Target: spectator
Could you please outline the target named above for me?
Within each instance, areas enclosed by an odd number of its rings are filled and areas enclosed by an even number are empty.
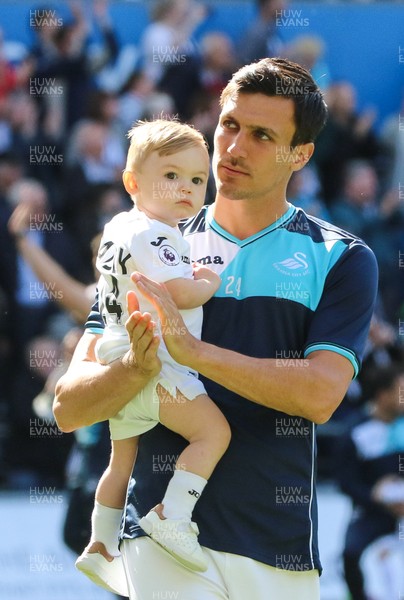
[[[25,171],[27,176],[38,180],[45,185],[49,195],[49,202],[52,210],[60,210],[63,196],[60,187],[64,157],[64,146],[61,135],[60,122],[57,111],[57,107],[52,107],[41,120],[38,105],[33,96],[25,92],[12,95],[10,100],[9,121],[11,128],[11,152],[18,156],[22,164],[26,165]]]
[[[338,453],[339,467],[337,474],[343,492],[352,498],[354,504],[352,516],[347,530],[343,555],[345,578],[353,600],[366,600],[364,581],[360,560],[365,549],[375,540],[397,530],[399,518],[404,517],[404,479],[398,469],[400,456],[404,449],[404,404],[399,402],[399,394],[404,385],[404,370],[402,364],[378,368],[372,374],[371,382],[372,396],[368,411],[364,411],[359,422],[355,423],[343,439]]]
[[[317,142],[316,153],[314,160],[319,170],[325,203],[330,206],[341,194],[345,168],[348,162],[354,159],[361,159],[371,161],[376,166],[377,160],[381,154],[381,145],[373,128],[375,117],[375,111],[371,109],[361,112],[357,110],[356,90],[352,84],[346,81],[330,84],[326,92],[326,99],[329,110],[329,119]]]
[[[24,208],[29,215],[29,224],[23,235],[42,248],[71,275],[78,277],[82,267],[78,258],[78,254],[71,238],[61,223],[57,221],[55,213],[50,213],[46,190],[42,184],[35,180],[21,178],[8,189],[7,202],[2,218],[0,234],[0,288],[4,291],[8,309],[8,334],[10,367],[4,385],[8,392],[8,400],[11,432],[14,448],[10,447],[11,457],[18,454],[18,460],[24,461],[22,448],[28,443],[27,428],[32,412],[31,405],[33,396],[38,393],[41,380],[38,372],[34,378],[26,357],[33,339],[51,331],[54,336],[59,328],[72,326],[52,300],[58,293],[52,281],[47,286],[37,278],[26,261],[17,252],[17,242],[8,230],[7,221],[13,210],[17,205]],[[16,451],[16,447],[21,448],[21,453]]]
[[[172,64],[185,63],[189,61],[196,51],[191,38],[196,27],[202,22],[206,15],[206,10],[204,6],[191,0],[157,0],[152,13],[152,21],[145,29],[141,42],[141,48],[143,69],[155,84],[159,84],[163,76],[166,67]]]
[[[322,200],[318,195],[319,189],[319,182],[315,171],[308,165],[303,170],[293,173],[288,185],[287,192],[289,201],[293,204],[300,207],[306,212],[314,216],[324,220],[329,220],[330,216],[327,209]]]
[[[151,120],[160,117],[164,118],[176,115],[176,109],[173,98],[167,93],[163,92],[155,91],[150,96],[145,106],[144,111],[142,115],[142,119]]]
[[[86,189],[90,184],[109,183],[115,183],[119,181],[124,162],[120,162],[110,156],[107,149],[110,131],[104,122],[91,119],[81,121],[72,133],[67,151],[66,172],[67,196],[70,196],[69,183],[71,183],[71,176],[74,172],[77,178],[73,188],[81,196],[86,193]],[[119,153],[123,150],[120,146]],[[77,198],[76,202],[80,202]]]
[[[281,56],[284,44],[279,33],[279,28],[277,20],[288,4],[287,0],[256,0],[257,15],[256,18],[248,28],[239,45],[239,61],[241,65],[246,64],[266,57]]]
[[[384,144],[386,157],[388,164],[386,170],[386,187],[398,188],[403,198],[404,194],[404,94],[403,94],[400,111],[389,117],[383,125],[382,130],[381,137]]]
[[[55,96],[55,100],[59,102],[59,107],[63,114],[64,127],[69,128],[82,114],[84,105],[83,100],[87,97],[90,85],[86,62],[85,41],[87,34],[87,24],[83,14],[78,4],[72,4],[73,11],[73,20],[68,23],[60,17],[60,26],[49,23],[47,19],[39,19],[35,30],[37,35],[36,42],[32,48],[31,55],[35,65],[32,76],[35,81],[53,80],[53,84],[62,88],[64,93]],[[45,113],[48,105],[47,95],[41,94],[37,99]]]
[[[12,135],[10,123],[10,101],[9,96],[5,96],[7,97],[0,98],[0,155],[10,151],[12,139]]]
[[[365,239],[367,232],[372,230],[378,223],[380,218],[378,202],[377,201],[379,188],[377,175],[372,165],[364,161],[357,160],[349,163],[345,171],[345,177],[341,195],[337,202],[331,207],[331,214],[334,223],[343,229],[349,229],[356,235]]]
[[[17,265],[24,265],[25,279],[19,283],[19,290],[26,289],[29,296],[29,305],[19,306],[9,298],[11,327],[7,339],[10,346],[9,370],[4,372],[5,396],[9,431],[4,450],[11,485],[24,485],[19,478],[26,470],[29,483],[41,481],[60,486],[64,486],[64,466],[72,443],[72,439],[51,433],[57,428],[48,411],[52,402],[51,387],[59,376],[62,363],[66,367],[68,358],[64,351],[68,336],[60,347],[59,341],[70,328],[74,320],[80,323],[84,322],[94,298],[94,285],[86,286],[72,276],[66,268],[74,254],[73,247],[66,244],[66,237],[60,229],[54,234],[61,237],[50,242],[46,239],[53,236],[46,231],[46,224],[58,225],[51,219],[47,222],[41,210],[44,193],[43,187],[28,180],[22,180],[11,187],[11,197],[21,198],[11,216],[8,226],[1,237],[4,242],[5,234],[13,250],[11,257]],[[29,423],[39,423],[38,427],[51,428],[50,432],[39,435],[33,447],[27,434]],[[44,307],[35,307],[32,291],[43,301]],[[30,230],[30,225],[43,223],[43,231]],[[58,303],[63,310],[57,312],[47,305]],[[26,325],[27,321],[21,322],[21,313],[26,313],[30,329]],[[51,462],[46,458],[50,453],[56,456]],[[56,322],[55,315],[63,317]],[[30,268],[33,279],[28,278]]]
[[[373,391],[371,386],[372,380],[372,373],[382,368],[388,367],[395,363],[404,363],[404,349],[400,346],[396,328],[389,323],[381,313],[381,310],[377,307],[371,321],[368,339],[366,344],[363,362],[362,369],[359,379],[361,383],[363,398],[363,402],[372,396]]]
[[[99,230],[99,220],[103,218],[98,213],[101,202],[99,195],[106,189],[115,189],[118,195],[124,194],[121,182],[121,172],[124,167],[124,163],[118,164],[108,156],[107,150],[109,130],[104,123],[91,120],[87,120],[79,123],[73,132],[70,141],[64,173],[64,203],[63,216],[70,229],[74,234],[83,259],[88,265],[89,259],[88,250],[91,239]],[[120,210],[124,210],[125,204],[121,198],[120,205]]]
[[[206,106],[210,104],[216,106],[216,116],[218,116],[218,102],[220,94],[236,68],[236,60],[232,41],[226,34],[219,32],[210,32],[201,39],[198,54],[187,57],[185,63],[167,65],[164,75],[159,84],[159,88],[170,95],[174,99],[175,108],[181,119],[188,121],[197,106]]]
[[[95,284],[87,286],[72,277],[47,253],[45,249],[24,235],[29,228],[30,216],[30,207],[26,204],[21,204],[16,207],[11,216],[8,225],[10,233],[14,237],[19,254],[31,268],[39,280],[46,285],[53,286],[54,298],[65,310],[69,311],[72,317],[79,323],[84,323],[91,307],[95,292]],[[97,253],[97,243],[100,239],[100,234],[92,241],[93,255]]]
[[[0,283],[7,292],[10,304],[13,309],[11,315],[17,347],[20,351],[31,338],[43,333],[52,315],[56,312],[55,307],[51,300],[53,296],[52,286],[48,288],[44,287],[34,274],[27,263],[18,255],[15,241],[4,223],[0,236],[2,242],[7,248],[8,252],[1,253],[1,275]],[[79,277],[81,267],[78,256],[69,233],[64,229],[63,224],[57,221],[56,214],[50,212],[47,191],[41,183],[32,179],[22,179],[13,184],[8,193],[9,215],[16,206],[23,206],[29,215],[29,224],[23,234],[43,248],[72,275]]]
[[[121,128],[126,132],[133,126],[134,122],[140,119],[145,112],[147,108],[149,100],[152,96],[154,91],[154,85],[146,73],[140,70],[135,70],[129,78],[120,95],[118,101],[118,116]]]
[[[23,60],[20,64],[14,65],[7,59],[4,47],[3,31],[0,27],[0,101],[8,97],[10,93],[23,87],[27,83],[32,67],[31,61]]]
[[[189,120],[194,124],[194,126],[204,134],[208,142],[210,154],[213,152],[213,140],[219,114],[219,105],[216,97],[201,94],[193,100],[191,107],[191,111]]]
[[[0,339],[0,367],[2,386],[1,394],[5,400],[9,398],[11,394],[12,379],[10,375],[14,368],[14,359],[12,339],[14,334],[12,323],[8,316],[11,312],[13,307],[14,273],[11,265],[15,264],[15,248],[8,235],[0,235],[0,263],[7,266],[2,277],[0,274],[0,293],[1,315],[0,326],[1,330]],[[23,176],[23,168],[20,160],[11,154],[2,154],[0,158],[0,232],[5,233],[11,210],[7,199],[10,187]]]
[[[19,365],[18,374],[14,373],[15,381],[11,402],[8,407],[8,430],[4,445],[4,459],[8,485],[26,490],[28,486],[40,485],[63,488],[65,484],[65,463],[72,444],[71,436],[62,435],[53,420],[36,414],[33,405],[34,400],[41,392],[54,368],[58,368],[62,361],[60,340],[56,338],[54,332],[39,334],[27,343]]]
[[[302,35],[294,39],[290,44],[285,47],[284,54],[291,60],[306,67],[311,73],[317,84],[325,91],[330,83],[330,74],[328,65],[324,61],[325,44],[322,38],[314,35]]]
[[[131,208],[132,207],[126,195],[122,195],[122,191],[120,187],[115,185],[101,185],[94,189],[94,194],[97,200],[96,227],[95,225],[96,232],[102,231],[106,223],[110,221],[115,214]]]
[[[33,477],[37,477],[55,484],[59,487],[65,487],[65,467],[73,442],[72,436],[62,436],[58,430],[51,410],[54,394],[55,385],[58,379],[66,370],[81,333],[80,328],[71,328],[64,336],[60,343],[52,337],[47,335],[39,336],[32,341],[29,347],[28,360],[32,376],[36,384],[43,387],[34,398],[32,404],[32,415],[30,419],[30,434],[37,432],[43,432],[42,439],[36,440],[28,458],[25,465],[34,470]],[[54,456],[53,460],[49,461],[50,451]]]
[[[203,92],[209,96],[214,98],[218,102],[222,91],[231,77],[232,73],[236,70],[236,61],[235,50],[231,38],[222,32],[210,32],[203,37],[200,43],[202,64],[200,70],[200,80]]]
[[[35,61],[34,79],[54,79],[56,85],[60,85],[65,92],[53,99],[60,102],[64,117],[64,124],[66,131],[83,116],[86,105],[86,99],[91,90],[95,86],[94,77],[97,72],[111,60],[116,59],[118,47],[114,32],[107,16],[105,2],[98,2],[97,7],[93,12],[97,24],[101,32],[105,51],[102,59],[91,60],[88,53],[88,36],[90,23],[86,19],[79,3],[72,3],[70,7],[73,17],[68,21],[61,19],[61,26],[56,27],[48,23],[46,19],[40,20],[36,28],[37,36],[37,42],[33,48],[31,55]],[[38,98],[47,107],[45,94]]]
[[[397,333],[394,327],[384,317],[380,294],[373,315],[365,348],[361,371],[356,379],[351,382],[344,400],[331,419],[332,427],[338,425],[338,433],[345,432],[349,423],[361,416],[364,406],[372,395],[371,378],[374,371],[404,360],[404,353],[400,347]],[[332,455],[330,463],[334,464],[338,448],[334,445],[332,449]]]
[[[353,161],[347,165],[342,198],[331,206],[332,222],[344,229],[349,229],[367,242],[375,253],[380,267],[380,287],[384,308],[389,320],[396,318],[402,295],[401,271],[397,273],[397,261],[400,251],[404,246],[404,211],[399,200],[399,189],[387,190],[379,201],[379,184],[375,168],[371,164],[364,161]]]
[[[92,9],[93,23],[100,34],[101,39],[100,43],[87,44],[87,58],[90,72],[94,74],[95,84],[97,88],[113,93],[117,93],[119,89],[132,71],[137,61],[138,53],[134,46],[130,44],[120,47],[114,28],[113,21],[108,10],[109,0],[93,0],[92,5]]]
[[[52,410],[52,405],[56,383],[61,376],[65,373],[71,360],[73,353],[81,335],[81,329],[77,327],[73,327],[66,333],[61,342],[55,349],[54,354],[58,356],[58,360],[53,363],[46,363],[41,365],[43,379],[46,381],[43,389],[34,399],[33,404],[34,412],[38,417],[49,420],[54,421]]]
[[[100,90],[94,90],[89,94],[87,113],[85,118],[91,122],[100,123],[106,128],[106,137],[105,146],[103,151],[105,164],[109,166],[116,171],[116,179],[120,181],[122,169],[126,159],[126,149],[125,138],[126,130],[124,131],[121,126],[118,114],[119,109],[118,96],[113,93]]]
[[[19,158],[15,154],[8,152],[0,155],[0,215],[6,213],[9,217],[9,209],[7,201],[8,193],[12,185],[22,177],[25,173],[23,164]]]

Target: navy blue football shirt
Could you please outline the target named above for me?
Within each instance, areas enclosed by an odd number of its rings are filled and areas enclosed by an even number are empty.
[[[293,364],[302,369],[314,350],[330,350],[350,360],[355,376],[359,370],[377,290],[377,264],[372,252],[363,241],[290,205],[286,213],[270,226],[246,239],[239,240],[222,229],[213,219],[212,206],[204,207],[196,217],[185,224],[183,232],[191,246],[191,257],[217,271],[222,279],[221,287],[205,306],[202,340],[252,357],[276,359],[282,377],[282,366]],[[212,549],[243,555],[279,568],[297,571],[321,569],[317,541],[317,508],[315,487],[316,469],[315,424],[303,418],[291,416],[247,400],[201,376],[210,396],[224,413],[232,429],[232,438],[229,448],[217,466],[192,514],[200,529],[199,543]],[[124,539],[144,535],[137,523],[137,519],[161,501],[178,456],[187,443],[182,438],[159,425],[141,437],[134,473],[129,489],[123,533]],[[98,334],[103,328],[96,305],[88,320],[88,330]]]

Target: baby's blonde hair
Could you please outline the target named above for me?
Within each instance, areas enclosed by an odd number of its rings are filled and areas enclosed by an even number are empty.
[[[199,145],[207,149],[207,144],[202,134],[190,125],[184,124],[175,120],[157,119],[152,121],[138,121],[129,131],[127,135],[130,141],[130,146],[128,152],[126,166],[126,170],[131,171],[140,169],[143,162],[152,152],[157,151],[160,156],[167,156],[181,151],[189,147]]]

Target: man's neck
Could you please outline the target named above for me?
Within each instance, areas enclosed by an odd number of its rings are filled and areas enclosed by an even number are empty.
[[[290,206],[286,200],[279,202],[274,205],[268,202],[264,203],[259,203],[246,200],[230,200],[218,195],[213,206],[213,215],[217,223],[225,230],[238,239],[242,240],[254,235],[274,223],[286,213]]]

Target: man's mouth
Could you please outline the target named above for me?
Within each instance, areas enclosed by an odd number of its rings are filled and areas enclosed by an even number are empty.
[[[248,174],[245,170],[241,169],[237,166],[234,166],[227,163],[223,163],[219,165],[225,172],[231,175],[248,175]]]

